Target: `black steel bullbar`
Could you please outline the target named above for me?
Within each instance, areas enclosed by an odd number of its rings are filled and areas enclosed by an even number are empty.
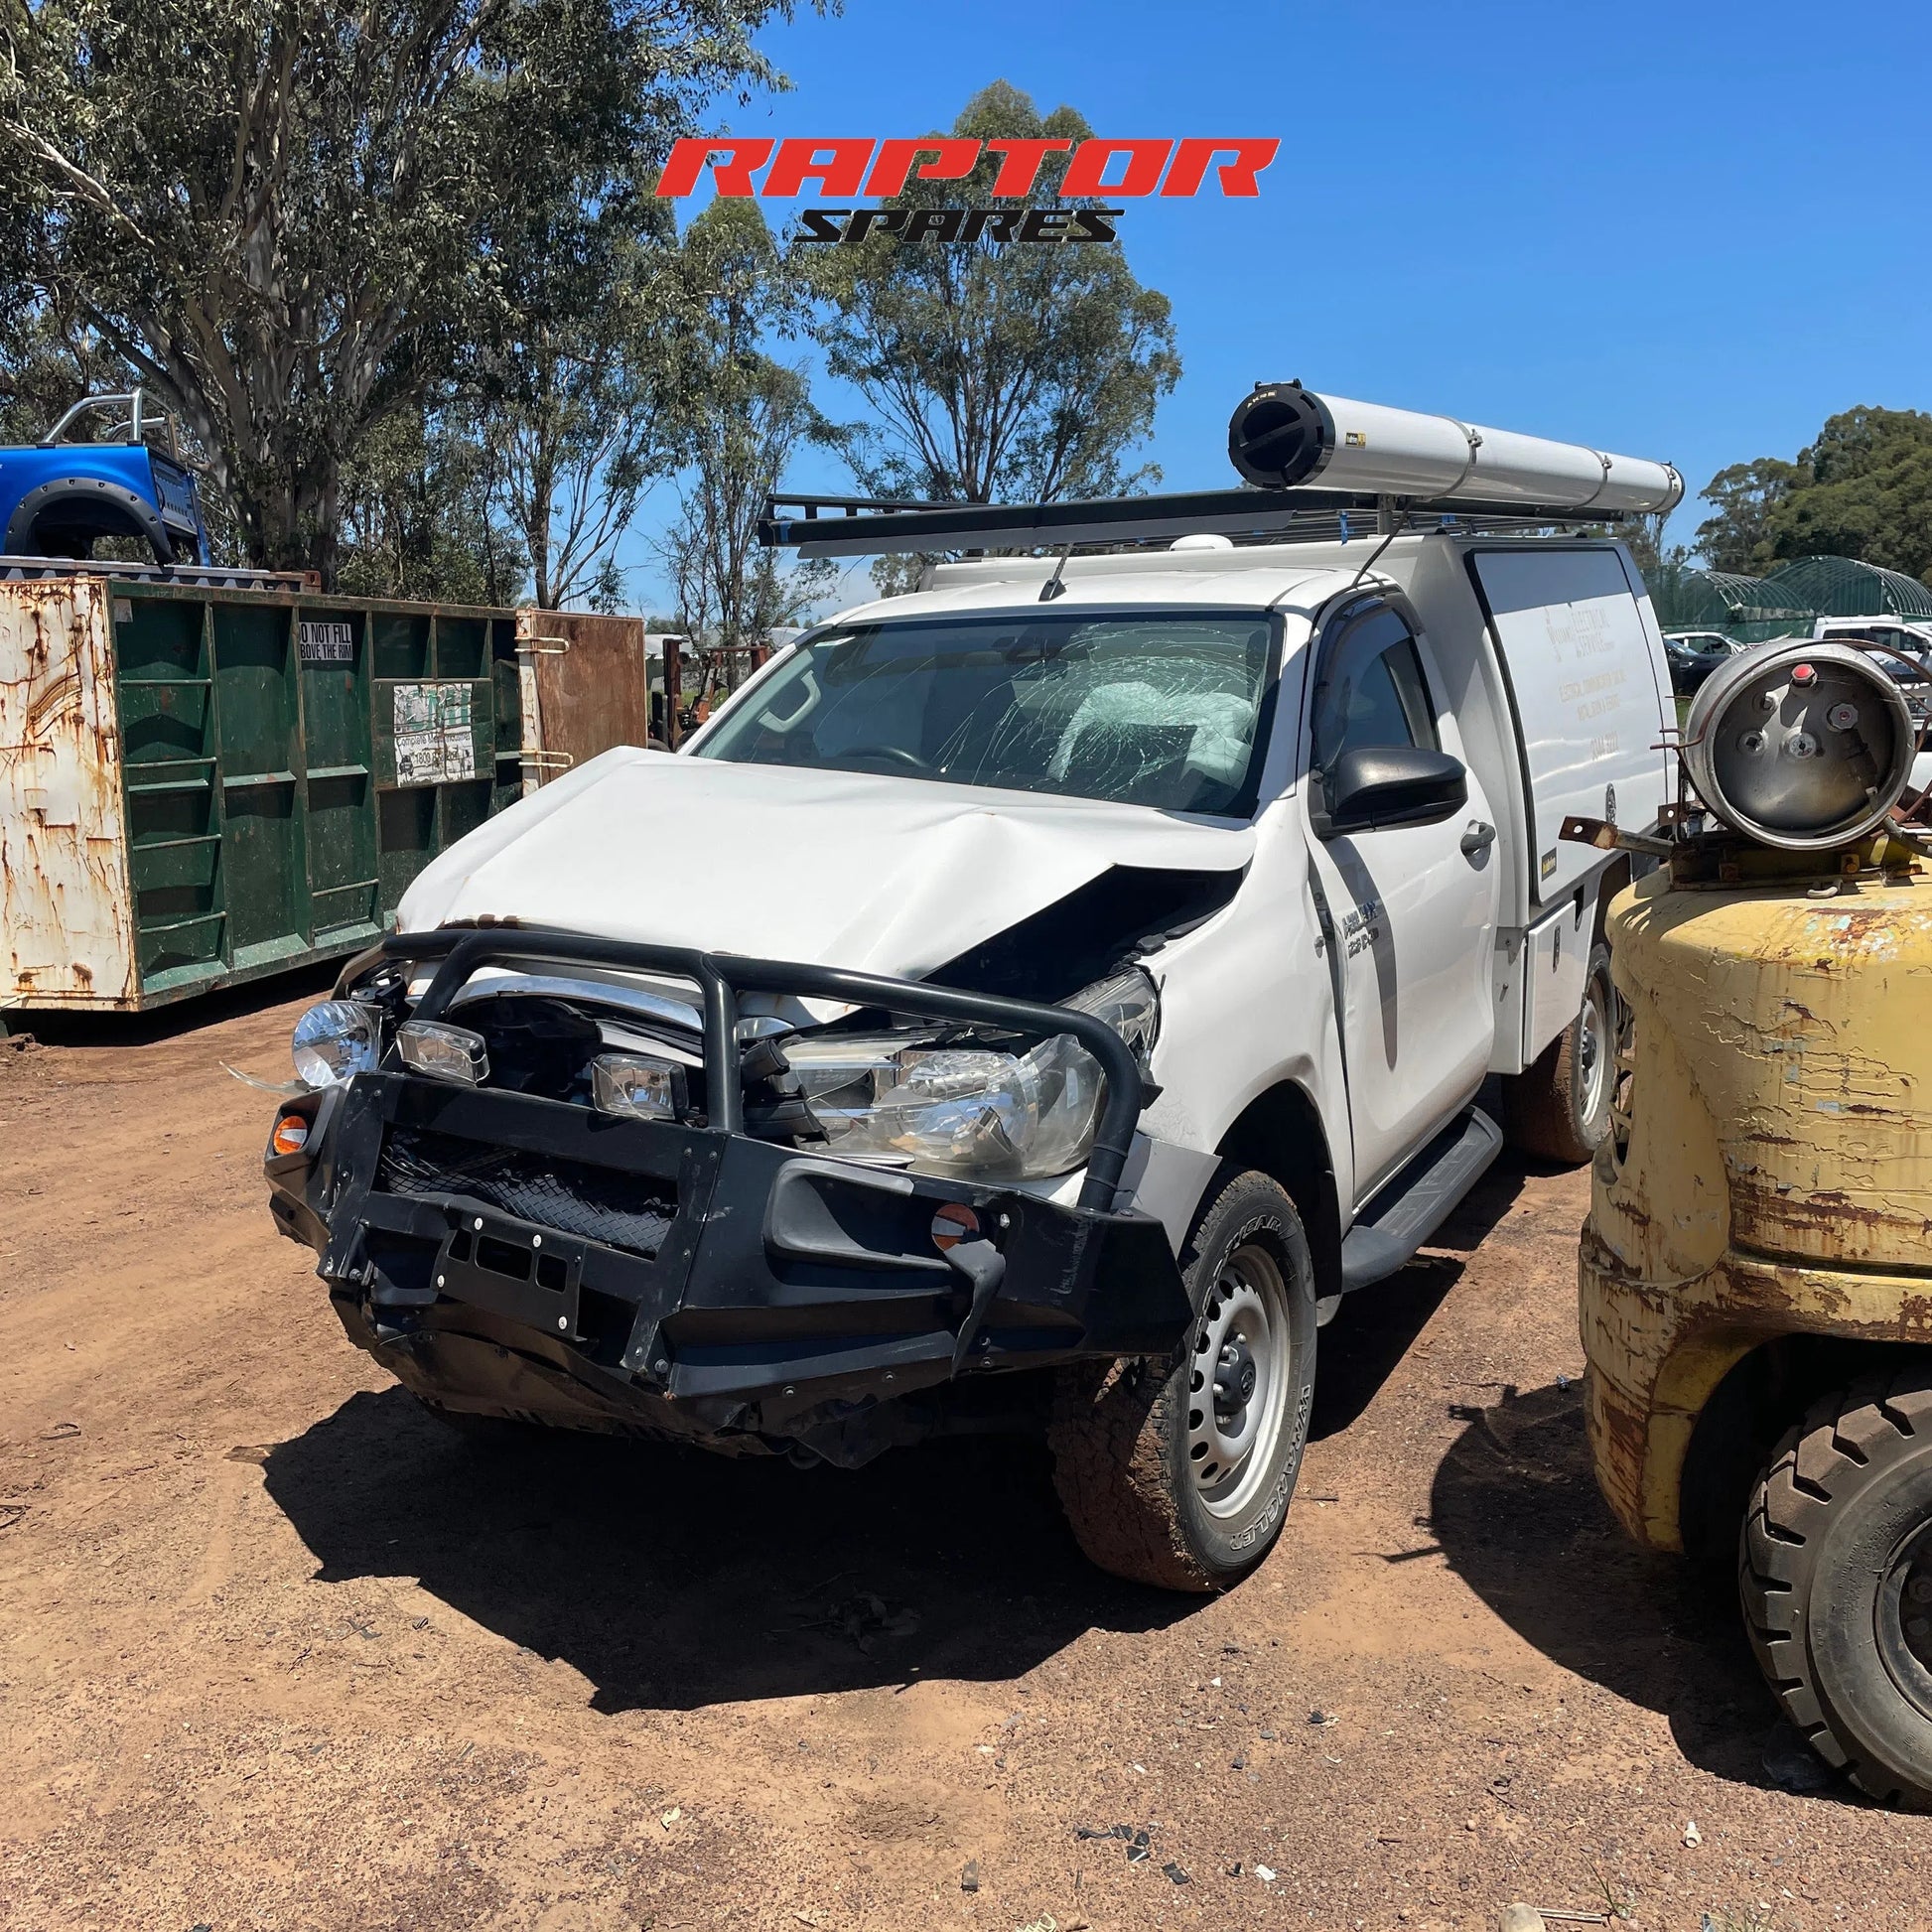
[[[579,964],[674,975],[699,985],[704,1003],[703,1048],[713,1128],[734,1135],[743,1131],[737,997],[740,992],[787,993],[927,1018],[983,1023],[1041,1037],[1071,1035],[1098,1060],[1106,1076],[1105,1096],[1079,1196],[1081,1208],[1111,1211],[1142,1107],[1141,1068],[1129,1044],[1099,1018],[1076,1010],[823,966],[759,959],[554,929],[503,924],[396,934],[381,940],[380,953],[392,960],[439,965],[410,1017],[438,1021],[473,975],[483,966],[524,963]]]

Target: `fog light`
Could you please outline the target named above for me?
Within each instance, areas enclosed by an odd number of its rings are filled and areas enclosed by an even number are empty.
[[[611,1115],[664,1121],[677,1119],[685,1106],[685,1070],[677,1064],[631,1053],[606,1053],[591,1061],[593,1104],[598,1111]]]
[[[306,1146],[310,1131],[310,1123],[301,1114],[289,1113],[277,1119],[271,1134],[271,1150],[278,1155],[287,1155],[299,1152]]]
[[[466,1030],[434,1022],[408,1021],[396,1029],[396,1045],[405,1067],[431,1078],[474,1086],[487,1077],[489,1063],[485,1042],[481,1035]]]

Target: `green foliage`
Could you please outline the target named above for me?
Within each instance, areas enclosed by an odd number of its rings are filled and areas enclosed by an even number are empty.
[[[1831,418],[1798,465],[1811,479],[1796,485],[1771,516],[1777,556],[1844,555],[1922,578],[1932,566],[1932,414],[1861,406]]]
[[[59,316],[43,305],[0,302],[0,444],[23,444],[38,441],[77,398],[87,393],[122,391],[130,385],[126,364],[103,347],[98,339],[70,315]]]
[[[639,239],[600,220],[579,236],[570,274],[583,274],[602,291],[595,301],[520,303],[518,327],[484,351],[486,417],[496,488],[529,558],[536,604],[547,609],[585,600],[607,605],[622,592],[613,555],[651,483],[673,469],[684,448],[688,401],[678,344],[694,308],[689,279],[673,238]],[[540,245],[525,282],[535,292],[551,278],[556,255]],[[561,240],[549,229],[541,240]]]
[[[342,547],[339,587],[349,594],[494,606],[515,603],[526,579],[526,561],[515,530],[493,513],[489,447],[457,410],[394,410],[366,437],[344,474]]]
[[[845,433],[849,460],[864,488],[940,500],[1051,499],[1125,492],[1158,480],[1157,468],[1127,468],[1127,453],[1149,434],[1159,399],[1173,388],[1179,372],[1168,300],[1135,280],[1118,245],[1103,243],[906,243],[876,232],[856,246],[795,243],[791,260],[819,304],[819,334],[830,374],[854,383],[870,406],[873,421]],[[981,139],[1088,136],[1092,130],[1070,106],[1042,117],[1028,97],[1002,80],[971,98],[951,132]],[[891,207],[986,206],[1001,157],[991,156],[969,180],[911,181]],[[1049,156],[1028,203],[1055,207],[1066,156]]]
[[[1637,514],[1604,529],[1603,534],[1622,539],[1640,570],[1648,577],[1663,569],[1682,569],[1689,564],[1690,551],[1682,545],[1665,545],[1663,537],[1670,512]]]
[[[1788,495],[1799,477],[1799,466],[1774,458],[1761,458],[1748,463],[1729,466],[1718,474],[1705,488],[1704,497],[1715,506],[1715,513],[1698,526],[1695,549],[1710,569],[1760,576],[1778,560],[1771,527],[1772,514]]]
[[[334,0],[187,0],[134,7],[115,0],[6,0],[0,34],[0,271],[33,304],[79,323],[168,403],[207,454],[212,484],[231,504],[247,556],[263,564],[337,570],[345,469],[389,414],[421,408],[461,371],[477,345],[513,337],[518,266],[559,209],[623,210],[645,193],[636,171],[722,87],[743,91],[773,78],[750,35],[786,0],[393,0],[379,8]],[[551,279],[553,325],[595,314],[605,295],[595,276]]]
[[[1861,406],[1831,417],[1793,464],[1766,457],[1720,472],[1705,491],[1717,510],[1698,530],[1698,548],[1711,568],[1760,574],[1791,557],[1842,555],[1922,578],[1932,566],[1932,414]]]

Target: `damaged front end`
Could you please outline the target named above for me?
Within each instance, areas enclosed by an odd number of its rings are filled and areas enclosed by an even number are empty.
[[[1162,1223],[1113,1206],[1144,1097],[1130,975],[1056,1007],[932,984],[498,924],[394,936],[350,966],[308,1050],[321,1087],[283,1108],[264,1164],[277,1225],[313,1248],[345,1330],[419,1396],[443,1408],[600,1431],[676,1437],[735,1451],[801,1450],[846,1465],[943,1427],[993,1426],[1027,1410],[1040,1379],[984,1374],[1173,1350],[1190,1309]],[[1043,1198],[1028,1179],[1083,1169],[1076,1199]]]

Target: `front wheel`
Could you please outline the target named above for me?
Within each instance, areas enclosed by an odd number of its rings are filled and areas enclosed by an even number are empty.
[[[1166,1363],[1136,1358],[1062,1376],[1050,1434],[1057,1491],[1076,1538],[1091,1561],[1116,1575],[1170,1589],[1200,1591],[1228,1587],[1252,1571],[1272,1548],[1285,1519],[1307,1438],[1315,1366],[1315,1287],[1307,1238],[1293,1201],[1271,1177],[1224,1169],[1182,1254],[1183,1277],[1197,1314],[1188,1342]]]
[[[1787,1436],[1753,1491],[1739,1546],[1739,1596],[1758,1661],[1788,1716],[1822,1756],[1879,1801],[1932,1810],[1932,1379],[1922,1367],[1825,1399]]]

